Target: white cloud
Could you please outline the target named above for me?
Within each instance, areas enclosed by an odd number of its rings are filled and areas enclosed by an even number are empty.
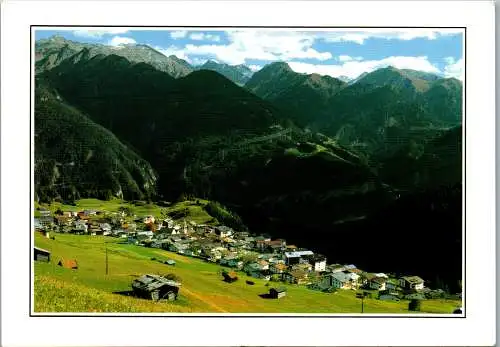
[[[444,59],[447,63],[447,64],[444,69],[444,73],[445,77],[454,77],[458,79],[463,80],[464,62],[462,58],[461,58],[457,61],[452,57],[448,57]]]
[[[319,35],[320,38],[327,42],[354,42],[362,45],[366,39],[375,38],[391,40],[397,39],[398,40],[410,40],[418,38],[424,38],[429,40],[433,40],[443,36],[445,36],[463,33],[463,30],[459,29],[441,29],[437,30],[429,29],[417,29],[395,30],[379,29],[373,28],[371,29],[354,31],[350,30],[321,33]]]
[[[218,42],[220,41],[220,36],[211,34],[207,34],[200,32],[190,33],[189,38],[192,40],[200,40]]]
[[[73,31],[74,36],[89,38],[93,38],[95,39],[100,38],[105,35],[113,35],[127,33],[129,30],[126,28],[111,28],[107,29],[97,29],[77,30]]]
[[[118,36],[114,36],[108,43],[108,45],[117,46],[127,44],[135,44],[136,42],[133,38]]]
[[[338,60],[342,62],[353,61],[360,61],[364,59],[361,57],[353,57],[346,55],[339,55],[338,58]]]
[[[416,38],[436,39],[442,36],[460,33],[463,30],[454,29],[447,30],[415,29],[399,30],[377,29],[357,30],[347,29],[330,32],[323,32],[305,31],[299,32],[266,30],[231,30],[225,32],[228,44],[223,44],[212,42],[197,43],[193,42],[183,46],[177,45],[157,49],[167,55],[175,55],[190,62],[211,59],[232,65],[243,64],[250,60],[259,60],[264,62],[279,61],[292,61],[291,66],[295,66],[298,72],[318,73],[334,76],[346,76],[353,79],[364,72],[368,72],[386,66],[391,65],[397,68],[405,68],[436,73],[442,73],[435,65],[431,64],[427,57],[397,56],[388,57],[380,60],[365,60],[360,56],[338,55],[334,61],[332,53],[323,48],[312,47],[318,41],[336,42],[341,41],[350,41],[363,44],[366,39],[373,37],[384,38],[390,40],[410,40]],[[172,32],[173,37],[188,37],[192,40],[206,40],[210,34],[203,32],[182,32]],[[299,60],[317,60],[315,64],[294,61]],[[332,64],[326,64],[328,60],[332,60]],[[453,70],[450,66],[449,73]]]
[[[174,31],[170,33],[171,38],[175,39],[179,39],[184,38],[187,36],[187,31]]]
[[[327,75],[335,77],[345,76],[352,79],[357,77],[365,72],[371,72],[377,69],[389,66],[393,66],[400,69],[410,69],[439,74],[440,72],[438,68],[429,62],[428,58],[424,56],[419,57],[401,56],[392,56],[381,60],[361,61],[355,61],[353,60],[345,62],[342,64],[323,65],[319,64],[312,64],[300,62],[289,62],[290,67],[295,71],[301,73],[317,73],[323,75]]]
[[[252,72],[255,72],[260,70],[261,68],[262,70],[262,66],[258,65],[248,65],[248,66]]]
[[[258,31],[246,30],[244,31],[232,31],[226,32],[229,44],[225,45],[217,44],[206,44],[198,45],[188,44],[181,48],[170,47],[166,49],[171,52],[176,51],[175,55],[180,54],[186,56],[201,56],[210,58],[214,58],[222,62],[234,65],[244,63],[248,59],[252,59],[268,61],[298,59],[316,59],[322,61],[332,58],[331,52],[320,52],[312,48],[315,38],[309,34],[297,32],[265,31]],[[203,36],[193,33],[190,37],[200,38]]]

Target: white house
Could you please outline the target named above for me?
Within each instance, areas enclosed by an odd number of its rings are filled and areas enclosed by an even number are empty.
[[[101,223],[99,226],[103,232],[110,232],[111,230],[111,228],[110,224],[106,223]]]
[[[75,223],[75,230],[80,232],[87,233],[88,227],[85,221],[81,220],[77,220]]]
[[[327,260],[326,257],[319,255],[312,257],[310,260],[311,265],[313,265],[313,270],[316,272],[322,272],[326,271]]]
[[[215,231],[216,235],[220,236],[221,238],[228,237],[232,235],[234,231],[230,228],[226,226],[218,226]]]
[[[416,276],[404,276],[399,279],[399,283],[401,287],[405,289],[409,289],[422,290],[424,287],[424,282],[420,277]]]

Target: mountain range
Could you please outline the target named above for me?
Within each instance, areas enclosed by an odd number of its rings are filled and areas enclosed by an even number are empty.
[[[284,62],[271,63],[255,73],[245,66],[230,66],[210,61],[196,68],[176,57],[164,55],[150,47],[142,45],[108,46],[78,43],[55,37],[36,42],[35,155],[35,190],[40,200],[120,196],[129,199],[159,199],[174,200],[188,196],[217,200],[240,215],[250,229],[260,231],[314,248],[339,261],[351,259],[353,250],[342,246],[354,239],[368,241],[356,247],[358,265],[392,267],[393,272],[408,269],[433,278],[438,275],[453,284],[461,277],[461,231],[462,85],[460,81],[422,72],[388,67],[367,73],[352,81],[314,74],[297,74]],[[418,262],[411,256],[397,264],[390,261],[393,249],[408,244],[429,256]]]

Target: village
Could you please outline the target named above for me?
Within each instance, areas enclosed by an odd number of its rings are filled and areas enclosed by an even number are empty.
[[[175,220],[169,216],[158,219],[151,215],[139,217],[127,215],[127,211],[111,212],[91,210],[84,210],[79,212],[58,210],[54,212],[40,208],[39,215],[34,222],[35,231],[41,233],[48,238],[55,238],[57,233],[70,233],[80,235],[99,235],[123,239],[122,242],[140,246],[162,249],[188,257],[194,257],[218,264],[228,270],[223,271],[224,280],[231,282],[237,279],[237,273],[242,272],[251,277],[277,283],[277,298],[286,295],[284,288],[280,289],[279,282],[305,286],[310,289],[334,294],[338,290],[355,290],[357,296],[361,295],[376,299],[389,301],[434,299],[445,297],[446,293],[440,288],[427,289],[422,278],[414,275],[401,275],[367,272],[352,264],[330,264],[325,256],[295,245],[289,244],[283,239],[273,239],[268,235],[255,235],[248,232],[236,231],[229,227],[221,225],[215,226],[197,223],[184,219]],[[175,265],[175,260],[168,260],[166,264]],[[40,257],[48,256],[41,253]]]

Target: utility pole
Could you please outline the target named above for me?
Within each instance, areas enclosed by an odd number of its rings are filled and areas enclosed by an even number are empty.
[[[364,297],[366,296],[366,292],[362,291],[364,292],[356,294],[356,296],[357,298],[361,298],[361,313],[364,313]]]
[[[361,312],[362,313],[364,313],[364,296],[365,296],[363,291],[362,299]]]

